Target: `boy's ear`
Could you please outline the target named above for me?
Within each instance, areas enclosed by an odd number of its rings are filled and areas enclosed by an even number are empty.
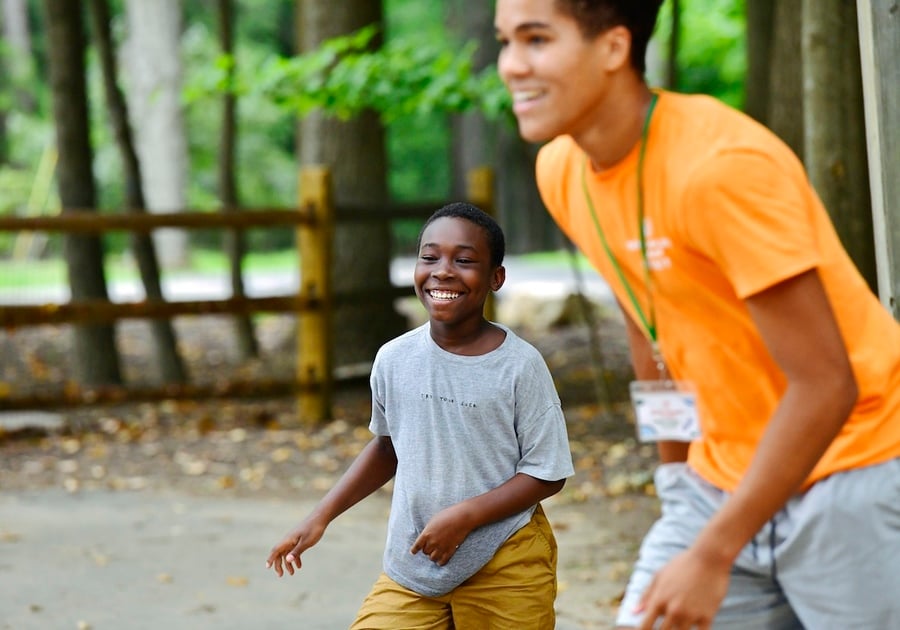
[[[490,284],[491,290],[496,292],[502,287],[505,281],[506,275],[505,267],[501,265],[496,268],[493,272]]]
[[[609,29],[601,35],[605,48],[606,69],[609,71],[619,70],[624,66],[630,65],[631,33],[626,27],[620,25]]]

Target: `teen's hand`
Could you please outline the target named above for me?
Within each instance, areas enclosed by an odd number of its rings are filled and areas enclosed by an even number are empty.
[[[431,518],[415,541],[410,551],[413,555],[420,551],[441,567],[446,565],[467,536],[471,528],[467,523],[464,509],[458,504],[440,511]]]
[[[302,567],[301,556],[302,552],[316,544],[321,538],[325,530],[325,525],[313,520],[307,519],[290,532],[278,543],[272,548],[266,562],[266,568],[273,568],[278,577],[282,577],[285,570],[291,575]]]
[[[641,599],[636,611],[646,613],[639,630],[652,630],[656,628],[667,630],[682,628],[708,630],[727,592],[730,576],[730,566],[709,561],[693,548],[674,558],[656,574]],[[661,620],[661,625],[656,625],[657,620]]]

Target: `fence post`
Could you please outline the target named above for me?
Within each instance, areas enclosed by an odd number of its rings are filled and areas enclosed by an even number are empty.
[[[301,422],[310,425],[331,419],[332,393],[333,387],[331,262],[335,211],[330,171],[325,166],[307,166],[300,169],[300,209],[312,212],[313,222],[299,225],[297,235],[300,258],[300,296],[317,302],[318,306],[299,311],[297,330],[297,379],[303,387],[298,396],[298,415]]]
[[[494,189],[494,170],[487,165],[470,169],[467,173],[467,193],[468,201],[486,212],[496,219]],[[496,311],[494,294],[490,293],[486,301],[484,310],[485,318],[491,321],[496,319]]]

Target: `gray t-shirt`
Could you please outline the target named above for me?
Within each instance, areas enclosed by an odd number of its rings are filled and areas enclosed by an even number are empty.
[[[480,356],[460,356],[441,349],[432,339],[428,323],[385,344],[376,355],[371,378],[373,409],[370,429],[375,435],[391,437],[398,461],[384,559],[384,570],[394,581],[420,594],[431,597],[446,594],[481,569],[509,537],[529,521],[536,507],[472,531],[445,567],[439,566],[422,553],[410,554],[410,547],[433,515],[445,508],[498,487],[520,472],[548,482],[563,479],[574,473],[561,404],[548,369],[539,351],[503,326],[507,337],[496,350]]]

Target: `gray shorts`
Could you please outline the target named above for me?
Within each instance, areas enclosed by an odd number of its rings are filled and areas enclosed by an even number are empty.
[[[741,552],[732,569],[730,587],[714,622],[714,628],[742,629],[881,630],[900,627],[900,458],[881,464],[835,474],[816,483],[805,493],[792,498]],[[662,464],[654,475],[663,513],[645,537],[617,619],[618,627],[638,626],[641,618],[631,613],[654,574],[674,556],[687,548],[729,495],[706,482],[684,464]]]

